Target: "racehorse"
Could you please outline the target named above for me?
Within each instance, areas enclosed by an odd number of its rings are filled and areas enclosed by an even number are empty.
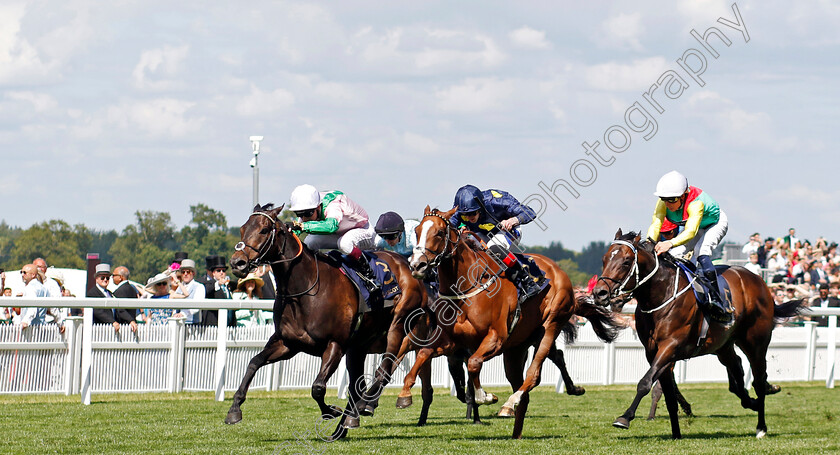
[[[609,311],[592,305],[582,306],[575,300],[570,280],[557,264],[544,256],[531,255],[550,282],[540,293],[527,300],[517,309],[517,287],[507,279],[499,279],[497,266],[487,253],[471,248],[459,230],[451,225],[450,220],[457,208],[444,212],[427,207],[417,231],[418,243],[410,260],[411,270],[420,279],[433,268],[437,268],[441,292],[437,301],[451,310],[448,317],[432,316],[441,312],[435,308],[431,308],[432,331],[440,326],[452,342],[472,353],[467,361],[468,379],[475,393],[467,393],[468,405],[472,406],[474,423],[480,422],[477,405],[492,403],[495,397],[482,389],[479,379],[479,373],[484,362],[503,353],[506,377],[514,392],[501,408],[499,415],[505,417],[515,416],[512,438],[521,438],[523,424],[529,401],[529,392],[539,384],[542,364],[550,351],[561,328],[574,313],[588,318],[599,337],[610,342],[617,334],[618,326]],[[529,347],[537,343],[537,348],[524,380],[522,375]]]
[[[766,354],[776,319],[790,317],[799,313],[805,300],[795,300],[776,306],[772,295],[760,276],[740,267],[730,267],[721,274],[730,287],[736,321],[729,327],[704,321],[704,316],[698,307],[692,285],[669,254],[657,255],[653,252],[654,242],[644,241],[634,231],[624,235],[619,228],[612,244],[603,257],[603,271],[593,291],[596,302],[606,306],[611,300],[630,293],[638,302],[635,315],[638,335],[645,349],[650,368],[638,384],[635,399],[627,410],[612,425],[627,430],[641,400],[650,390],[655,381],[660,380],[666,400],[673,438],[681,438],[678,416],[673,367],[676,361],[713,353],[727,369],[729,380],[729,390],[741,399],[741,406],[758,412],[757,438],[765,437],[767,430],[765,419],[765,395],[779,391],[767,382]],[[744,382],[744,370],[734,348],[736,344],[748,358],[754,377],[753,385],[757,398],[751,398]],[[704,327],[709,331],[702,335]]]
[[[388,265],[403,292],[394,299],[393,307],[359,314],[359,294],[351,281],[330,258],[309,249],[278,217],[284,207],[257,206],[240,229],[241,240],[231,258],[232,272],[242,278],[257,264],[270,263],[277,282],[277,294],[274,305],[275,331],[262,351],[251,359],[225,420],[230,425],[243,419],[240,407],[245,400],[249,385],[258,369],[267,364],[291,358],[300,352],[321,357],[321,366],[310,393],[319,406],[322,416],[342,417],[332,439],[346,436],[346,427],[358,426],[358,414],[371,415],[375,402],[396,366],[394,361],[405,336],[404,321],[413,309],[418,309],[426,298],[426,292],[422,284],[411,275],[406,260],[397,254],[377,251],[377,258]],[[326,384],[346,352],[347,369],[350,380],[350,396],[347,411],[325,404]],[[362,378],[365,356],[376,342],[386,344],[384,357],[368,390]]]

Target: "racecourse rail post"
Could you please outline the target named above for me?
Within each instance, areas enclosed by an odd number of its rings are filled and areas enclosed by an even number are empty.
[[[216,401],[224,401],[224,393],[227,351],[227,320],[228,318],[226,309],[218,309],[217,344],[214,381],[215,387],[215,397]]]
[[[817,335],[816,330],[817,322],[811,321],[804,321],[804,325],[808,330],[808,335],[806,353],[806,376],[805,380],[813,382],[816,359],[816,354],[817,346],[816,348]]]
[[[827,352],[826,356],[827,364],[826,375],[827,373],[826,384],[827,388],[835,388],[836,354],[837,331],[838,316],[832,315],[828,317],[828,329]]]
[[[93,308],[88,307],[83,309],[83,326],[82,345],[81,368],[81,401],[83,405],[90,405],[91,401],[92,373],[92,347],[93,325]]]
[[[67,348],[64,369],[65,373],[64,382],[64,389],[65,397],[77,393],[79,373],[80,370],[79,359],[81,335],[79,337],[80,327],[84,318],[77,316],[70,316],[65,319],[65,341]]]

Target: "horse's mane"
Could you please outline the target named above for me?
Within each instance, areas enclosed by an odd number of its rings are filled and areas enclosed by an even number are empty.
[[[623,240],[632,243],[634,243],[642,250],[646,251],[652,254],[655,254],[653,249],[655,244],[658,243],[646,238],[641,240],[637,244],[634,239],[641,234],[635,231],[631,231],[621,235],[618,240]],[[661,262],[673,268],[677,268],[678,259],[669,254],[663,254],[658,256]]]
[[[274,208],[275,207],[274,203],[268,203],[260,207],[256,210],[263,212],[268,211]]]

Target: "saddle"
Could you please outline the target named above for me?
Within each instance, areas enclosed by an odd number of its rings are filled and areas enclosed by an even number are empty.
[[[336,266],[347,276],[357,289],[359,296],[359,313],[365,313],[386,308],[392,307],[394,303],[394,298],[402,292],[396,279],[386,263],[371,252],[363,252],[380,287],[378,291],[370,293],[365,286],[359,274],[351,265],[356,261],[336,250],[332,250],[326,254],[332,260],[332,264]]]
[[[698,304],[701,308],[707,308],[710,303],[709,298],[709,286],[710,284],[702,274],[698,273],[696,265],[689,261],[682,259],[675,259],[675,263],[685,274],[687,278],[692,282],[692,287]],[[728,269],[729,265],[716,265],[715,269],[717,276],[717,284],[720,291],[720,296],[726,306],[731,305],[731,292],[728,282],[722,277],[722,273]]]

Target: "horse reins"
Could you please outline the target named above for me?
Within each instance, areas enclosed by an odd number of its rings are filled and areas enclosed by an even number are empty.
[[[424,250],[435,254],[435,258],[430,261],[427,266],[437,268],[442,260],[453,256],[455,252],[454,246],[447,254],[447,249],[449,249],[450,245],[456,245],[460,242],[461,234],[458,230],[451,227],[449,220],[437,213],[432,212],[424,214],[424,217],[436,217],[444,221],[446,227],[445,244],[442,250],[439,252],[432,250],[423,245]],[[454,230],[456,234],[456,241],[450,241],[450,232]]]

